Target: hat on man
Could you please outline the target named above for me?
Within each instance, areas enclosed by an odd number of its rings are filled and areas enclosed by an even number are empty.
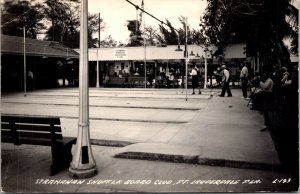
[[[221,68],[224,69],[226,68],[226,65],[222,65]]]

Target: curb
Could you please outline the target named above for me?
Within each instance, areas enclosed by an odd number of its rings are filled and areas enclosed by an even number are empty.
[[[171,162],[178,163],[195,164],[202,165],[215,166],[224,167],[235,168],[248,169],[261,170],[276,171],[280,172],[284,170],[281,164],[274,164],[260,163],[243,161],[239,161],[224,159],[202,158],[199,155],[193,156],[176,155],[166,154],[149,153],[141,152],[124,152],[122,153],[117,154],[113,157],[117,158],[130,159],[146,160],[157,161]]]
[[[144,160],[159,161],[172,162],[177,163],[181,163],[196,164],[198,159],[197,158],[199,157],[195,156],[187,156],[179,155],[161,154],[148,153],[138,152],[125,152],[117,154],[113,157],[117,158],[134,159]]]
[[[187,121],[173,121],[167,120],[163,121],[155,120],[131,119],[127,119],[109,118],[105,118],[91,117],[88,119],[93,120],[98,120],[115,121],[133,122],[150,123],[167,124],[186,124],[189,122]],[[30,114],[25,114],[7,113],[3,112],[0,114],[4,114],[16,116],[23,116],[27,115],[34,116],[40,117],[38,116],[47,117],[53,117],[52,115],[48,115]],[[58,115],[55,117],[58,117],[66,119],[78,119],[78,117],[72,116],[66,116]]]
[[[95,139],[90,139],[91,146],[92,145],[102,146],[115,147],[123,147],[133,144],[138,143],[136,142],[121,141],[117,140],[111,140]]]
[[[155,109],[170,110],[174,110],[191,111],[198,111],[204,109],[202,108],[196,108],[190,107],[192,108],[188,108],[174,107],[176,108],[170,107],[155,107],[137,106],[122,106],[118,105],[114,106],[110,105],[91,105],[91,104],[88,106],[93,107],[97,107],[114,108],[123,108],[146,109]],[[2,103],[11,104],[30,104],[47,105],[55,105],[72,106],[77,106],[78,108],[78,104],[73,104],[55,103],[44,103],[26,102],[21,102],[13,101],[7,102],[3,101]]]
[[[160,97],[150,96],[152,97],[146,96],[117,96],[119,95],[110,96],[92,95],[88,96],[91,98],[114,98],[119,99],[117,98],[135,99],[142,99],[140,98],[147,99],[163,99],[167,100],[174,99],[178,100],[179,99],[184,99],[187,97],[183,96],[175,96],[174,94],[174,97],[164,97],[158,96]],[[60,97],[78,97],[78,95],[63,95],[57,94],[51,95],[35,94],[31,94],[31,96],[43,96]],[[190,99],[205,100],[209,100],[212,94],[203,94],[209,97],[206,98],[198,97],[188,94],[189,98]]]

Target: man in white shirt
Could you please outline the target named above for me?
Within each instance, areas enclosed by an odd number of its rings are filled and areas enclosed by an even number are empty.
[[[264,72],[261,78],[259,89],[253,94],[252,99],[253,104],[252,109],[257,109],[262,111],[264,116],[265,127],[259,131],[263,131],[267,130],[270,125],[270,121],[267,112],[268,110],[267,105],[272,99],[272,93],[274,84],[272,79],[270,77],[270,73],[266,72]]]
[[[190,74],[192,77],[192,83],[193,93],[191,94],[195,94],[195,90],[194,92],[195,88],[197,88],[198,86],[199,90],[199,94],[201,94],[201,91],[199,86],[198,73],[198,69],[195,65],[194,67],[193,65],[192,70]]]
[[[221,65],[223,66],[221,67],[223,71],[222,84],[223,84],[222,86],[222,90],[221,95],[218,96],[223,97],[224,97],[224,96],[227,90],[228,97],[232,97],[232,94],[229,86],[230,78],[230,74],[228,70],[227,70],[225,65]]]
[[[242,98],[246,99],[250,99],[248,97],[247,91],[248,85],[248,78],[249,72],[248,74],[248,69],[245,63],[244,63],[240,73],[240,76],[242,88],[243,96]]]

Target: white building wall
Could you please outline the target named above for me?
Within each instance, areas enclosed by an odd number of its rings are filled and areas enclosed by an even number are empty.
[[[97,48],[89,49],[89,61],[116,61],[139,60],[144,60],[144,47],[124,47],[122,48],[98,48],[98,58],[97,55]],[[175,51],[178,45],[172,45],[165,47],[156,47],[154,46],[146,47],[146,60],[161,60],[180,59],[184,59],[184,44],[180,46],[183,51]],[[236,44],[227,46],[224,50],[225,55],[225,59],[236,58],[246,58],[245,49],[245,44]],[[197,55],[197,54],[201,57],[205,57],[204,47],[196,45],[188,45],[187,49],[189,54],[190,54],[192,50],[194,54]],[[213,46],[212,46],[207,49],[214,51],[217,49]],[[210,58],[210,52],[207,52],[207,58]],[[189,56],[190,59],[196,58],[196,56],[192,57]]]

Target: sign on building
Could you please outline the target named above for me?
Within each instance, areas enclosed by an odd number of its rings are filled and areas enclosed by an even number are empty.
[[[128,55],[127,53],[127,49],[115,49],[114,52],[114,59],[117,60],[123,59],[127,59]]]

